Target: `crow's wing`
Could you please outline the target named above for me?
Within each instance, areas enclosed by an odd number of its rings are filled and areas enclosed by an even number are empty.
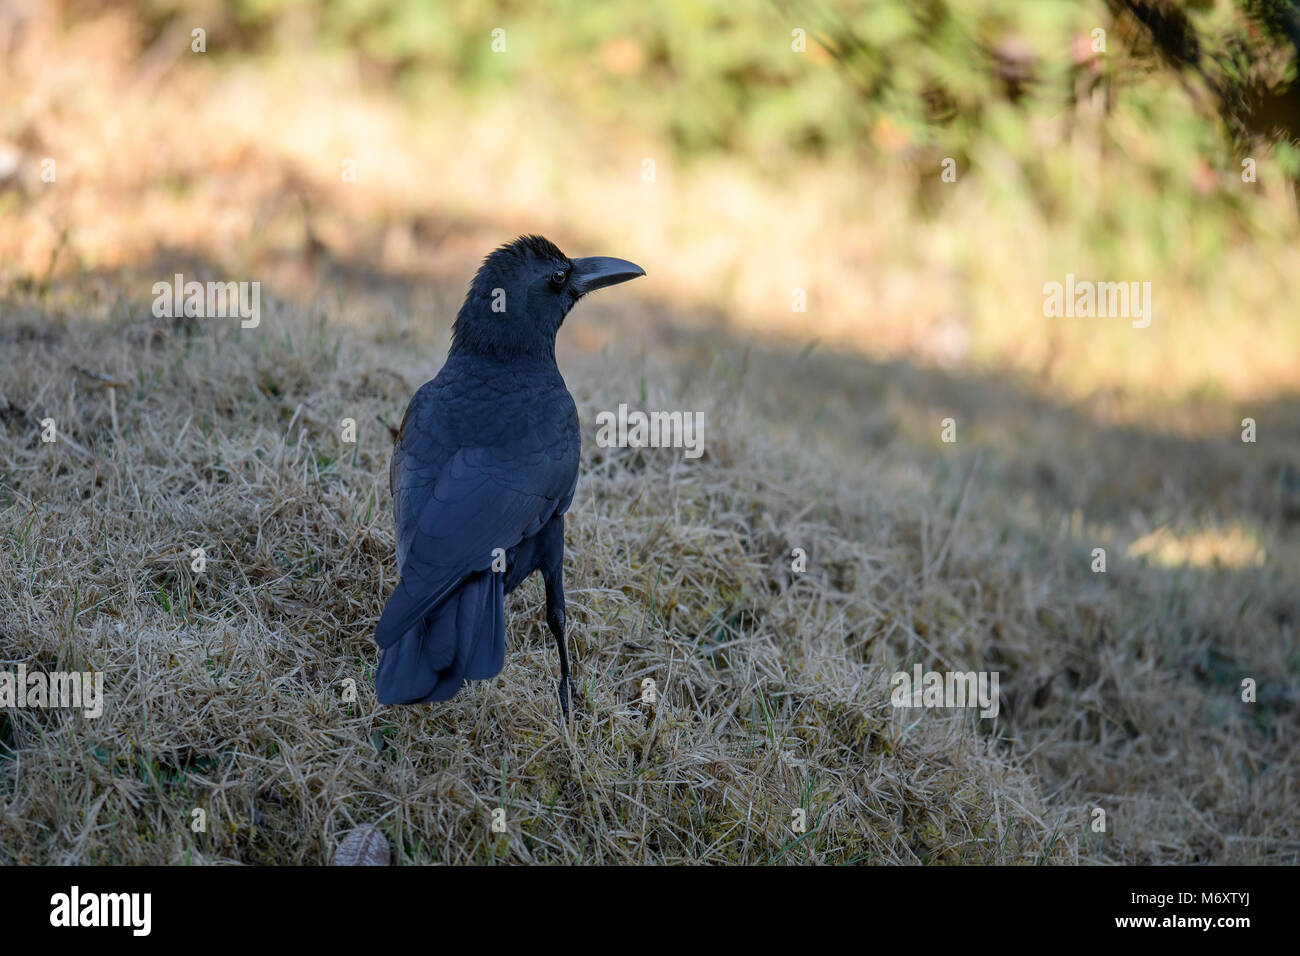
[[[447,448],[438,449],[439,435],[404,431],[394,456],[393,483],[400,582],[388,600],[376,630],[375,641],[385,649],[453,592],[468,575],[491,568],[495,548],[508,551],[526,537],[536,534],[551,517],[568,509],[576,483],[578,458],[576,413],[560,427],[537,423],[514,441],[499,446],[461,447],[446,457]]]

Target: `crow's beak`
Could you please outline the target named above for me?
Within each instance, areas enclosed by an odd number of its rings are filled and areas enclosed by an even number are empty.
[[[573,266],[571,280],[582,295],[603,287],[620,283],[645,274],[643,269],[630,261],[609,257],[596,256],[572,260]]]

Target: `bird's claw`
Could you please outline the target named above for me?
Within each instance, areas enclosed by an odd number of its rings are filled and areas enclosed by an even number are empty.
[[[571,707],[570,700],[572,696],[572,680],[567,675],[560,680],[558,687],[562,713],[564,721],[567,723],[571,720]]]

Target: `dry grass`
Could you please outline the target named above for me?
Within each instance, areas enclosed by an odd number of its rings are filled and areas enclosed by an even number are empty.
[[[24,354],[0,384],[6,407],[0,606],[7,660],[34,668],[105,670],[109,706],[99,721],[59,711],[8,713],[0,843],[11,861],[325,861],[340,830],[359,820],[381,822],[403,861],[806,861],[953,862],[1294,860],[1297,844],[1293,692],[1295,619],[1294,563],[1294,498],[1263,498],[1272,465],[1242,466],[1232,445],[1183,449],[1202,466],[1145,492],[1150,516],[1189,514],[1156,502],[1170,493],[1189,501],[1223,479],[1257,512],[1236,517],[1272,558],[1270,569],[1125,559],[1124,548],[1141,540],[1117,512],[1089,529],[1059,511],[1091,482],[1059,447],[1031,468],[1001,447],[991,423],[951,450],[929,438],[944,387],[912,370],[745,348],[662,322],[645,336],[646,360],[567,349],[562,361],[587,424],[644,380],[647,406],[699,408],[707,413],[708,455],[688,464],[671,451],[598,450],[589,439],[569,530],[568,581],[582,706],[571,737],[557,723],[554,656],[533,585],[510,600],[511,649],[504,674],[437,708],[376,708],[370,630],[393,578],[391,517],[384,485],[388,421],[431,367],[446,325],[410,319],[407,345],[378,346],[332,319],[331,308],[359,312],[383,298],[369,291],[313,313],[285,303],[261,329],[239,333],[231,322],[187,328],[141,315],[134,299],[107,293],[96,304],[58,286],[43,299],[9,298],[3,344]],[[1000,670],[1004,711],[995,724],[945,712],[896,712],[888,705],[888,673],[912,665]],[[1088,442],[1098,470],[1172,456],[1157,438],[1095,435]],[[1003,428],[1011,418],[990,383],[946,381],[961,398]],[[70,369],[80,365],[124,381],[115,435],[104,395]],[[1019,412],[1060,435],[1073,411],[1027,407]],[[614,321],[611,298],[583,306],[572,325]],[[52,415],[73,442],[41,445],[35,419]],[[1240,674],[1259,679],[1262,702],[1253,709],[1236,701]],[[787,826],[794,807],[807,809],[814,834],[798,842]],[[786,555],[796,545],[813,556],[808,576],[790,575]],[[1087,571],[1094,541],[1111,549],[1106,578]],[[336,422],[349,415],[361,424],[357,446],[341,445]],[[806,363],[778,402],[764,384]],[[1093,805],[1112,814],[1106,837],[1087,831]],[[210,832],[190,834],[188,812],[207,808]],[[505,806],[511,832],[491,833],[490,809]],[[645,676],[659,685],[657,707],[638,702]],[[195,545],[212,557],[202,576],[187,568]],[[356,681],[358,702],[342,702],[345,679]],[[958,490],[978,455],[964,508]]]
[[[977,362],[940,372],[922,362],[953,304],[1031,316],[1010,280],[1021,264],[1007,251],[964,284],[935,280],[962,230],[966,249],[1014,250],[1046,224],[989,217],[975,196],[930,238],[891,246],[908,215],[889,189],[836,206],[834,169],[777,195],[726,170],[697,171],[667,204],[624,182],[644,151],[634,140],[609,135],[584,178],[515,166],[499,138],[527,115],[441,116],[464,142],[450,151],[435,122],[396,116],[337,76],[285,86],[252,65],[217,75],[201,63],[155,75],[129,61],[130,29],[112,17],[15,51],[0,98],[24,154],[63,156],[58,191],[12,186],[0,235],[0,668],[104,670],[107,707],[98,721],[55,709],[0,714],[0,860],[7,862],[325,862],[349,826],[378,822],[401,862],[1297,862],[1300,844],[1295,750],[1300,566],[1300,415],[1279,385],[1296,367],[1285,295],[1242,256],[1222,277],[1259,308],[1249,330],[1177,365],[1185,379],[1166,396],[1157,348],[1099,370],[1116,343],[1071,329],[1045,339],[1017,320],[972,342],[1001,368],[1054,366],[1033,379],[984,373]],[[583,304],[562,332],[561,363],[584,420],[584,465],[568,528],[566,572],[580,702],[571,732],[557,720],[556,661],[535,581],[510,598],[506,670],[439,707],[377,708],[371,629],[394,578],[386,422],[440,363],[449,321],[477,256],[514,232],[548,231],[572,254],[622,254],[646,264],[650,279]],[[760,303],[789,297],[777,265],[795,254],[836,316],[871,316],[878,343],[857,351],[803,350]],[[151,283],[176,273],[263,281],[263,325],[241,333],[233,320],[174,322],[150,316]],[[888,675],[920,661],[925,668],[1000,671],[1003,708],[997,720],[890,707]],[[621,403],[705,411],[707,456],[594,447],[594,415]],[[339,188],[336,161],[361,144],[370,179]],[[113,422],[105,392],[76,367],[122,381]],[[209,143],[174,134],[179,116],[222,134]],[[537,152],[559,166],[577,160],[570,147],[551,140]],[[828,324],[814,334],[843,347],[862,331]],[[1224,330],[1216,319],[1205,336],[1178,339],[1181,358]],[[49,415],[68,440],[42,445],[38,422]],[[1236,439],[1244,415],[1259,419],[1259,444]],[[808,549],[809,573],[789,573],[790,548]],[[939,443],[939,421],[957,417],[959,442]],[[1108,574],[1090,572],[1091,548],[1108,548]],[[810,833],[801,839],[789,827],[794,809],[806,809]],[[1259,681],[1259,703],[1240,703],[1243,676]],[[357,445],[339,442],[341,418],[358,422]],[[208,832],[190,832],[191,809],[207,809]],[[210,556],[202,576],[188,570],[194,546]],[[639,702],[645,677],[658,685],[656,706]],[[1108,811],[1106,834],[1089,830],[1095,807]],[[1260,358],[1248,383],[1238,373],[1243,355]],[[777,222],[779,241],[763,246],[760,225]],[[1185,395],[1217,374],[1213,397]],[[501,806],[509,832],[489,827]]]
[[[1065,811],[1048,812],[1006,743],[956,715],[903,719],[888,706],[889,635],[902,603],[942,604],[945,586],[916,564],[921,526],[848,489],[825,485],[792,453],[726,436],[750,433],[723,404],[703,403],[714,437],[705,460],[686,465],[672,452],[588,449],[569,533],[570,610],[579,669],[581,714],[570,737],[557,721],[554,655],[533,587],[511,601],[512,650],[505,672],[439,708],[378,708],[373,701],[371,627],[393,578],[391,521],[383,479],[389,438],[374,416],[392,417],[418,381],[389,370],[391,354],[289,308],[259,337],[205,327],[190,333],[127,317],[128,302],[99,306],[92,321],[64,324],[53,301],[7,326],[32,359],[5,380],[4,395],[67,423],[72,444],[41,445],[25,411],[10,416],[4,521],[12,544],[1,567],[7,646],[31,667],[105,670],[109,704],[103,719],[19,710],[10,716],[4,846],[12,861],[323,861],[338,829],[357,819],[381,821],[405,861],[1017,861],[1073,858],[1077,838],[1055,832]],[[641,368],[588,357],[572,378],[587,423],[615,394],[597,382],[635,379]],[[90,363],[134,383],[119,403],[120,434],[113,435],[103,395],[75,387],[63,369]],[[792,584],[781,571],[792,540],[816,554],[814,573]],[[341,445],[334,422],[348,414],[363,424],[356,449]],[[795,808],[807,809],[812,836],[798,842],[787,825]],[[187,827],[191,808],[206,807],[214,824],[196,838]],[[189,550],[202,545],[213,559],[202,576],[189,571]],[[511,834],[491,833],[489,809],[506,807]],[[660,688],[656,707],[639,702],[644,677]],[[725,397],[726,383],[707,377],[695,391]],[[342,703],[344,679],[356,681],[359,703]]]

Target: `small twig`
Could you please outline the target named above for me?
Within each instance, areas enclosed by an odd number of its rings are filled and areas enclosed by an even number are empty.
[[[119,425],[116,407],[116,388],[127,388],[127,383],[114,380],[78,365],[73,365],[74,370],[95,384],[106,389],[108,394],[112,430],[115,435],[119,434]]]
[[[387,429],[393,442],[396,443],[398,437],[400,433],[400,429],[392,427],[385,419],[376,414],[376,420]]]

